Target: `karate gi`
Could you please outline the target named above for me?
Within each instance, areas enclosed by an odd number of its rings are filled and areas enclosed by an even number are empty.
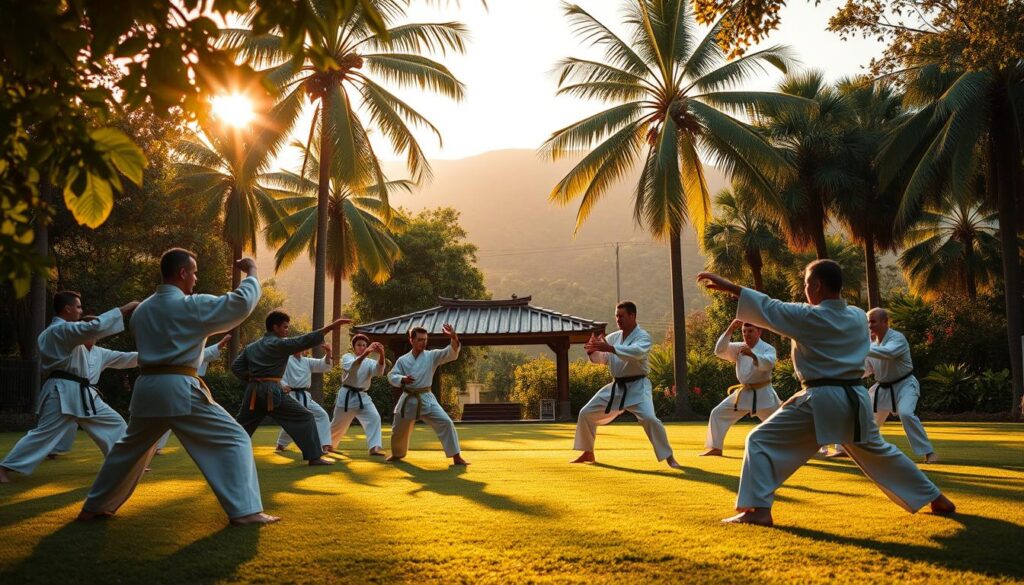
[[[137,367],[137,352],[124,352],[107,349],[95,345],[90,349],[82,344],[81,349],[86,353],[88,368],[88,379],[91,386],[96,387],[103,371],[108,368],[119,369],[127,369]],[[77,432],[77,424],[69,428],[53,452],[55,454],[62,454],[70,452],[73,447]]]
[[[125,432],[126,424],[122,416],[104,402],[90,381],[89,357],[83,343],[90,340],[98,340],[123,331],[124,323],[120,309],[113,309],[90,321],[69,322],[57,316],[38,337],[41,365],[45,381],[40,392],[36,411],[39,416],[38,425],[20,439],[0,464],[5,469],[28,475],[55,449],[69,431],[73,432],[77,425],[81,426],[106,456]],[[77,379],[63,379],[55,376],[69,376]]]
[[[863,310],[848,305],[841,299],[826,300],[818,305],[780,302],[754,290],[742,288],[736,317],[792,338],[792,356],[795,372],[805,389],[796,394],[771,416],[748,435],[736,505],[738,510],[772,507],[775,490],[825,444],[840,443],[860,468],[891,499],[909,512],[914,512],[938,497],[941,492],[910,459],[894,446],[883,441],[873,418],[868,393],[861,383],[869,344],[866,316]]]
[[[440,441],[447,457],[453,457],[461,452],[457,433],[453,421],[440,405],[431,390],[434,375],[439,366],[457,360],[460,351],[450,345],[443,349],[425,350],[417,357],[410,352],[398,358],[389,375],[390,385],[403,389],[403,394],[396,403],[392,426],[391,449],[392,457],[401,458],[407,454],[413,428],[417,420],[422,420],[434,430]],[[408,375],[415,379],[409,387],[403,386],[402,379]]]
[[[328,357],[317,359],[301,356],[297,359],[294,355],[288,358],[288,363],[281,381],[281,385],[291,388],[286,397],[295,400],[314,415],[315,423],[321,447],[331,445],[331,421],[329,415],[316,401],[311,399],[309,392],[311,384],[312,373],[324,373],[330,371],[332,364]],[[292,439],[282,427],[277,440],[277,447],[285,448],[292,443]]]
[[[746,387],[736,389],[711,411],[705,443],[705,448],[722,450],[726,434],[731,426],[748,414],[756,417],[763,421],[778,409],[781,402],[771,383],[773,370],[777,359],[775,347],[760,339],[751,350],[757,357],[757,362],[749,356],[740,354],[746,343],[730,342],[728,330],[718,339],[715,349],[716,356],[727,361],[735,363],[736,379]]]
[[[378,361],[368,357],[354,368],[357,357],[354,353],[347,353],[342,357],[341,364],[344,373],[342,386],[337,395],[330,429],[332,447],[337,447],[354,419],[358,419],[366,436],[368,450],[382,449],[381,417],[372,399],[366,391],[370,388],[372,377],[380,371],[380,365]]]
[[[198,377],[204,377],[210,363],[220,360],[221,354],[221,349],[219,344],[215,343],[205,348],[203,353],[202,362],[197,370]],[[157,452],[165,448],[171,434],[169,429],[160,439],[157,443]]]
[[[593,451],[595,445],[597,426],[610,423],[624,411],[629,411],[637,418],[653,447],[658,461],[663,461],[673,455],[664,426],[655,413],[651,383],[647,376],[649,372],[648,356],[652,346],[652,339],[646,331],[637,326],[626,339],[622,339],[622,331],[616,331],[606,336],[606,342],[615,347],[615,352],[594,352],[589,356],[591,362],[608,365],[615,380],[599,390],[580,411],[575,435],[574,450]]]
[[[202,361],[206,339],[211,335],[231,330],[241,324],[255,308],[262,292],[256,277],[245,277],[236,290],[221,296],[201,294],[186,295],[175,285],[162,285],[134,311],[130,324],[139,354],[141,374],[136,380],[130,407],[131,419],[125,436],[116,443],[100,471],[83,506],[84,511],[99,514],[112,514],[130,497],[153,455],[158,440],[169,428],[199,467],[220,503],[231,519],[263,511],[251,441],[246,432],[212,397],[197,373]],[[192,369],[189,373],[157,373],[179,368]]]
[[[294,399],[286,399],[281,383],[290,355],[321,345],[324,341],[324,333],[314,332],[301,336],[281,338],[268,331],[262,338],[249,344],[237,357],[231,367],[233,373],[247,383],[246,392],[236,418],[245,430],[251,436],[265,417],[270,416],[293,438],[302,451],[304,459],[312,461],[322,457],[323,449],[313,413]]]
[[[920,395],[920,383],[914,375],[909,343],[903,334],[890,328],[879,343],[871,342],[866,364],[866,373],[874,376],[877,382],[869,389],[869,394],[875,414],[876,423],[881,428],[889,414],[894,412],[898,415],[915,455],[924,456],[935,451],[915,411]]]

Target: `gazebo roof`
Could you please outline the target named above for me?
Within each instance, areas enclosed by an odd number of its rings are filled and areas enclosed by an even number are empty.
[[[375,337],[405,337],[412,326],[423,326],[431,335],[440,334],[442,325],[446,323],[452,324],[463,341],[476,345],[524,342],[529,343],[540,343],[555,339],[568,340],[572,343],[583,343],[594,332],[603,332],[608,324],[530,305],[531,296],[494,300],[467,300],[438,297],[439,306],[354,327],[352,331]]]

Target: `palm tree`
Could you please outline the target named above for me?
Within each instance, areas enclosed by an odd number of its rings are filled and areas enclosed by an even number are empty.
[[[822,71],[809,71],[787,75],[777,88],[784,94],[801,97],[812,102],[814,107],[794,108],[785,106],[764,108],[758,118],[760,126],[795,172],[777,186],[777,194],[763,193],[763,211],[782,225],[790,245],[797,250],[813,249],[818,259],[828,258],[826,228],[840,199],[858,201],[866,186],[855,165],[849,164],[856,156],[857,142],[855,116],[850,101],[825,80]]]
[[[785,248],[785,242],[780,238],[777,224],[764,218],[754,209],[754,193],[739,184],[734,184],[732,189],[724,189],[715,196],[714,202],[718,212],[714,220],[709,223],[703,233],[701,244],[706,255],[709,269],[732,278],[740,278],[743,264],[749,268],[755,290],[764,291],[762,271],[764,264],[764,255],[777,258]]]
[[[956,54],[913,65],[903,73],[908,103],[921,108],[892,133],[879,155],[879,175],[883,188],[894,184],[903,192],[899,219],[906,224],[925,203],[943,193],[965,191],[980,171],[985,177],[985,199],[996,209],[1000,233],[1005,236],[1000,239],[1009,354],[1013,381],[1013,405],[1019,405],[1024,391],[1024,364],[1020,344],[1024,331],[1024,314],[1022,306],[1021,256],[1016,235],[1020,233],[1021,191],[1024,166],[1024,61],[1014,59],[984,67],[962,66]]]
[[[894,251],[902,235],[902,226],[894,220],[899,204],[899,193],[893,189],[884,191],[879,188],[874,163],[886,135],[907,117],[902,97],[891,84],[860,78],[850,78],[838,81],[839,92],[846,97],[851,106],[856,124],[856,139],[858,143],[848,163],[856,165],[862,177],[863,191],[856,197],[839,197],[834,200],[834,211],[837,218],[843,223],[852,239],[863,246],[869,308],[880,307],[882,302],[876,255],[876,251]]]
[[[940,290],[957,289],[966,293],[972,301],[977,298],[978,288],[991,286],[999,277],[999,238],[997,234],[997,213],[983,209],[981,204],[966,196],[948,197],[944,206],[925,209],[916,225],[906,234],[908,245],[897,260],[910,284],[911,292],[926,299],[934,299]]]
[[[540,150],[552,160],[578,156],[581,151],[590,150],[553,189],[550,199],[563,205],[579,199],[577,230],[603,195],[639,163],[641,170],[634,194],[634,220],[669,243],[672,281],[675,380],[678,388],[686,389],[685,315],[680,244],[682,230],[688,221],[702,230],[709,218],[712,204],[699,151],[707,154],[719,167],[744,182],[769,188],[787,164],[753,128],[721,110],[755,113],[771,102],[779,109],[797,100],[774,93],[729,90],[745,79],[772,66],[785,72],[791,61],[787,49],[775,46],[727,63],[716,38],[721,26],[717,23],[702,39],[695,36],[693,16],[687,0],[625,0],[623,24],[629,36],[624,39],[579,6],[565,3],[564,10],[574,31],[582,38],[604,50],[604,61],[572,58],[561,60],[558,94],[598,100],[614,105],[553,133]],[[677,392],[677,415],[690,415],[685,390]]]
[[[430,178],[430,165],[409,126],[427,128],[440,138],[439,130],[411,106],[386,89],[378,81],[434,92],[460,101],[465,88],[444,65],[424,55],[429,53],[464,52],[468,29],[456,22],[436,23],[394,24],[406,15],[407,2],[399,0],[365,0],[352,11],[342,10],[337,3],[309,3],[309,15],[316,25],[308,27],[301,52],[293,50],[286,30],[257,35],[246,29],[224,30],[222,42],[237,49],[238,56],[264,72],[267,80],[282,90],[284,102],[316,104],[308,134],[310,142],[315,134],[319,137],[321,158],[329,163],[320,165],[317,234],[325,234],[328,228],[329,187],[332,177],[338,177],[348,184],[387,184],[367,132],[367,121],[380,131],[395,152],[403,154],[414,181]],[[315,254],[313,328],[324,324],[327,260],[326,237],[317,237]],[[320,394],[322,375],[314,375],[312,391],[315,397]],[[389,193],[384,187],[379,194],[386,205]]]
[[[178,159],[173,189],[184,196],[192,196],[204,199],[207,203],[202,221],[221,221],[224,240],[232,250],[232,265],[227,268],[232,276],[232,290],[240,284],[240,273],[231,267],[247,251],[255,254],[258,234],[262,231],[261,226],[274,226],[282,216],[282,210],[271,191],[264,184],[280,144],[287,136],[276,126],[244,130],[206,126],[203,133],[180,139],[174,147]],[[232,334],[228,353],[229,361],[237,354],[240,336]],[[285,108],[278,107],[273,112],[281,116],[289,115]],[[269,242],[275,232],[271,231],[265,234]]]
[[[407,222],[401,214],[386,209],[380,193],[385,190],[410,192],[413,185],[410,181],[389,181],[382,190],[377,184],[351,186],[336,177],[330,181],[328,206],[327,263],[333,284],[333,319],[342,318],[342,282],[356,270],[363,269],[375,283],[383,283],[389,276],[394,263],[401,255],[398,245],[391,236],[391,231],[404,229]],[[275,192],[279,204],[287,215],[281,219],[274,234],[274,244],[279,246],[275,259],[275,269],[285,268],[305,251],[311,259],[315,252],[320,163],[316,146],[306,155],[305,176],[289,171],[274,173],[267,177],[267,183],[278,188]],[[341,331],[335,331],[331,342],[335,348],[340,347]]]

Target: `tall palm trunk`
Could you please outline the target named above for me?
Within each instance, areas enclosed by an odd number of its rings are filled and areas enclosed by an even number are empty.
[[[869,229],[864,242],[865,265],[869,308],[881,307],[881,300],[879,278],[878,274],[874,240],[874,235]]]
[[[332,275],[333,289],[333,321],[342,318],[342,292],[343,276],[340,268],[335,268]],[[331,342],[332,348],[334,355],[340,355],[341,341],[341,332],[339,328],[333,332]]]
[[[230,268],[231,276],[231,290],[236,290],[240,284],[241,280],[241,272],[234,267],[242,256],[242,243],[236,243],[232,245],[232,263]],[[229,341],[226,363],[229,369],[237,355],[240,346],[239,329],[235,328],[234,330],[230,331],[231,337]]]
[[[672,230],[670,237],[670,253],[672,300],[673,343],[674,365],[674,376],[676,391],[676,397],[675,416],[682,418],[690,418],[694,415],[688,400],[687,363],[684,293],[681,259],[681,240],[680,229],[677,227]]]
[[[977,297],[977,290],[976,277],[974,272],[975,256],[973,247],[974,243],[974,238],[969,234],[965,234],[962,239],[962,243],[964,247],[964,285],[969,298],[973,302]]]
[[[1005,309],[1006,313],[1008,344],[1012,378],[1012,410],[1016,419],[1021,416],[1021,400],[1024,393],[1024,357],[1022,353],[1022,336],[1024,332],[1024,318],[1022,314],[1022,296],[1020,254],[1017,236],[1018,232],[1016,202],[1021,161],[1013,153],[1020,153],[1020,146],[1012,130],[1016,127],[1005,102],[1006,96],[997,96],[993,115],[992,137],[989,142],[992,176],[988,183],[991,199],[997,202],[1004,281]]]
[[[331,109],[329,94],[325,92],[321,109],[320,134],[320,158],[317,213],[317,223],[315,249],[314,295],[313,299],[312,326],[315,331],[325,326],[325,293],[328,211],[330,183],[330,163],[332,155],[331,150],[330,134],[327,130],[328,126],[327,114]],[[313,374],[310,391],[314,399],[318,401],[322,400],[323,374]],[[319,348],[314,348],[314,357],[322,357],[323,351]]]
[[[763,260],[759,249],[751,247],[745,251],[746,261],[751,270],[753,283],[756,291],[764,292],[763,277]]]

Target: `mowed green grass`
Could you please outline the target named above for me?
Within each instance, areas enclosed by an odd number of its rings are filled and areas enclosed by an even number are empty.
[[[705,426],[697,423],[668,424],[668,434],[685,471],[675,471],[658,464],[638,424],[615,424],[599,430],[597,465],[569,465],[574,428],[572,424],[459,426],[463,449],[472,464],[468,469],[450,468],[432,432],[419,425],[407,463],[392,465],[367,455],[357,427],[342,444],[338,466],[309,469],[294,449],[285,456],[272,452],[277,428],[262,428],[253,439],[265,509],[284,520],[266,528],[232,528],[194,464],[173,438],[169,455],[158,457],[132,498],[112,521],[88,524],[72,523],[102,458],[82,432],[72,453],[0,489],[0,583],[139,583],[580,582],[829,582],[974,583],[1024,580],[1024,426],[1007,424],[930,423],[926,426],[943,460],[926,472],[960,507],[957,516],[909,515],[886,498],[850,461],[812,460],[778,492],[774,529],[721,525],[719,519],[732,514],[747,423],[735,427],[728,437],[725,458],[699,458]],[[883,432],[906,452],[909,448],[898,423],[889,422]],[[7,452],[20,435],[0,434],[0,450]]]

